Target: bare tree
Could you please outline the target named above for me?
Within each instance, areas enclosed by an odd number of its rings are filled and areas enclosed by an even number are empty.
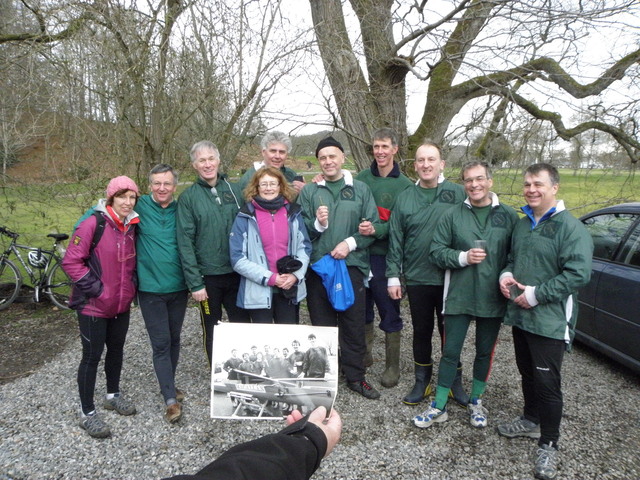
[[[636,21],[640,6],[633,0],[596,1],[592,2],[549,0],[456,0],[449,11],[433,10],[429,1],[407,2],[388,0],[348,0],[358,23],[358,32],[350,32],[344,20],[349,11],[344,11],[341,0],[310,0],[318,46],[341,120],[340,127],[348,133],[354,158],[360,169],[367,164],[368,144],[373,129],[386,125],[406,133],[406,76],[410,74],[426,82],[426,104],[419,127],[406,141],[410,152],[425,138],[443,142],[455,117],[468,112],[469,105],[480,98],[490,96],[503,99],[503,105],[486,113],[495,115],[496,124],[510,120],[504,113],[508,104],[516,105],[518,114],[526,114],[552,125],[556,135],[566,140],[591,129],[607,132],[624,150],[634,163],[640,156],[640,147],[635,126],[638,87],[633,79],[637,76],[640,51],[637,47],[637,28],[624,28]],[[607,104],[608,118],[569,126],[559,111],[563,105],[570,105],[593,98],[597,100],[616,82],[635,91],[621,104]],[[593,53],[580,51],[595,28],[630,32],[618,51],[612,50],[608,59],[592,59]],[[581,70],[594,71],[588,80]],[[598,65],[589,65],[589,60],[600,61]]]
[[[12,27],[16,32],[0,30],[0,42],[23,49],[26,54],[37,55],[53,74],[47,82],[53,92],[51,110],[106,125],[67,132],[80,145],[95,133],[92,143],[104,143],[101,153],[123,167],[134,165],[139,177],[155,162],[172,162],[178,155],[183,157],[190,144],[205,137],[216,141],[225,160],[233,162],[240,148],[265,130],[265,108],[274,92],[297,67],[309,43],[304,31],[282,14],[281,0],[226,1],[182,0],[165,0],[158,2],[107,0],[99,2],[65,2],[31,3],[27,0],[16,0],[13,4],[30,21]],[[46,45],[47,54],[35,53],[38,45]],[[87,156],[79,147],[79,157]]]
[[[199,52],[203,76],[214,70],[227,91],[228,110],[221,116],[201,108],[198,115],[210,127],[203,132],[217,132],[216,139],[223,159],[233,160],[242,147],[264,133],[268,116],[265,110],[276,90],[287,77],[294,74],[309,47],[310,41],[304,27],[300,27],[290,21],[282,10],[282,0],[260,1],[248,1],[244,0],[218,1],[193,5],[191,13],[192,17],[193,39],[193,49]],[[210,11],[216,11],[218,15],[211,15]]]

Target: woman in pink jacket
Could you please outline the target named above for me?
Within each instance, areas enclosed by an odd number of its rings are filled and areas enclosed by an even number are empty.
[[[73,234],[62,265],[74,283],[70,306],[77,310],[83,352],[77,378],[81,403],[79,424],[91,437],[104,438],[111,435],[109,427],[96,412],[94,393],[98,366],[105,344],[107,349],[104,365],[108,390],[102,407],[125,416],[136,413],[135,406],[121,395],[119,385],[123,359],[123,349],[129,325],[130,306],[136,292],[134,280],[136,263],[135,238],[135,225],[139,220],[134,210],[139,191],[134,181],[123,175],[110,180],[106,190],[107,198],[99,201],[92,214],[80,222]],[[102,230],[98,240],[94,246],[94,232]]]

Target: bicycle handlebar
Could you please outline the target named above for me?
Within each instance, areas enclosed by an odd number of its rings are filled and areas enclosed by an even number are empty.
[[[12,232],[5,227],[0,227],[0,234],[2,234],[11,238],[16,239],[19,237],[19,234],[14,232]]]

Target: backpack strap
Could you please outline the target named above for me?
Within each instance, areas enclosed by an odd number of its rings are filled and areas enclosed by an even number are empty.
[[[95,228],[92,240],[90,247],[90,252],[94,252],[93,251],[99,242],[104,232],[106,221],[102,214],[94,210],[93,215],[96,219],[96,228]]]

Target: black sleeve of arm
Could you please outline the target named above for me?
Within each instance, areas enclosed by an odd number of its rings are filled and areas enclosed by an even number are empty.
[[[276,434],[267,435],[258,439],[234,446],[200,471],[194,475],[179,475],[165,480],[254,480],[258,478],[267,478],[271,480],[308,480],[319,466],[327,448],[327,439],[323,431],[315,425],[307,422],[307,416]]]

